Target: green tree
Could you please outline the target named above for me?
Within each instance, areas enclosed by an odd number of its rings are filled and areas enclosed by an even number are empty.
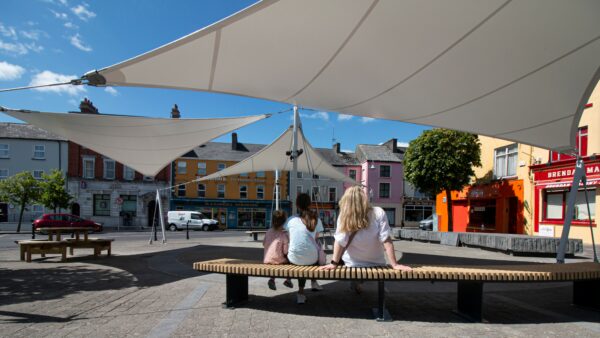
[[[0,198],[14,205],[20,206],[20,211],[17,232],[20,232],[23,214],[27,205],[38,200],[39,194],[39,181],[35,179],[29,171],[24,171],[0,181]]]
[[[453,226],[451,190],[462,190],[464,186],[470,183],[470,178],[474,175],[473,166],[481,167],[480,158],[481,154],[480,143],[476,135],[457,131],[442,129],[434,129],[423,132],[418,138],[410,142],[404,157],[405,178],[421,191],[435,195],[445,191],[448,211],[448,231],[453,231]]]
[[[47,208],[52,209],[56,213],[58,208],[67,208],[72,200],[72,196],[67,192],[65,185],[65,179],[62,172],[58,170],[54,170],[49,174],[43,174],[43,180],[39,183],[40,187],[40,193],[38,202],[42,204]]]

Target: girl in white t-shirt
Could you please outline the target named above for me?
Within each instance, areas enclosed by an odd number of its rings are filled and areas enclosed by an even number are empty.
[[[362,188],[357,185],[346,190],[339,203],[340,207],[340,212],[337,222],[333,258],[330,264],[321,267],[321,269],[328,270],[334,269],[341,264],[342,260],[347,267],[359,267],[382,266],[386,265],[385,255],[393,269],[399,270],[410,271],[410,267],[397,263],[393,243],[391,239],[391,231],[385,211],[379,207],[372,207]],[[359,284],[353,284],[355,291],[360,292]],[[348,243],[352,237],[350,244]]]

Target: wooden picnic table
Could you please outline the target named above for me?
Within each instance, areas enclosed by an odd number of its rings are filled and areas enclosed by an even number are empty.
[[[44,232],[48,233],[48,241],[53,241],[53,237],[56,236],[56,241],[61,241],[61,233],[75,233],[75,240],[80,240],[80,234],[83,234],[83,240],[88,242],[88,233],[94,231],[94,229],[89,227],[44,227],[36,229],[39,232]]]

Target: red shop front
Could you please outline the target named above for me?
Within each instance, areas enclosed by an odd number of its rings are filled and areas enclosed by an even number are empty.
[[[575,159],[555,162],[550,164],[536,165],[530,167],[534,177],[535,190],[534,231],[543,236],[560,237],[566,213],[566,203],[569,191],[571,187],[575,168]],[[596,227],[595,216],[597,211],[600,182],[600,160],[592,156],[584,158],[587,181],[587,196],[589,201],[590,213],[588,213],[583,184],[580,184],[575,203],[575,213],[570,234],[570,238],[580,238],[587,242],[592,242],[589,228],[589,214],[593,221],[592,227]]]

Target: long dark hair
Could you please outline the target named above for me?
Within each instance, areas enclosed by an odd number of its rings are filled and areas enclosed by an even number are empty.
[[[305,193],[302,193],[297,196],[296,201],[296,205],[300,212],[300,217],[303,223],[310,232],[314,231],[317,225],[318,219],[315,211],[310,210],[311,200],[309,195]]]

